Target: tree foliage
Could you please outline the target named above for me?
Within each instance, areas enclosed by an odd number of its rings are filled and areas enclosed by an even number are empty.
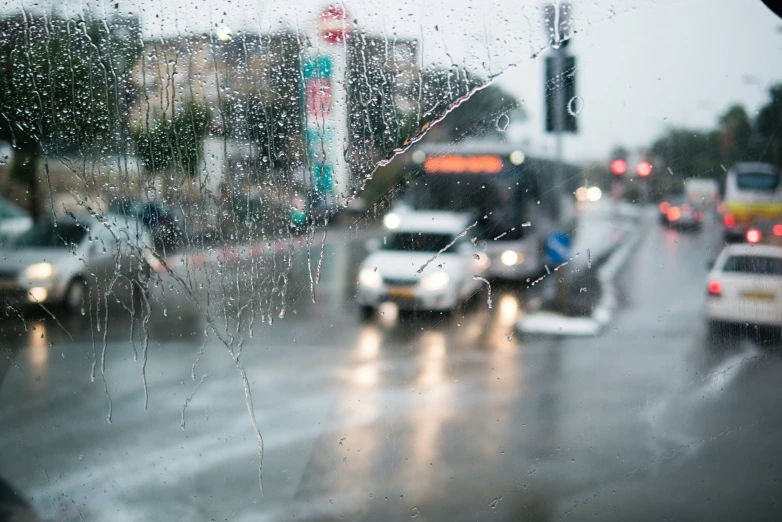
[[[757,143],[757,147],[760,152],[760,157],[768,161],[771,161],[782,168],[782,84],[778,84],[771,87],[769,90],[770,101],[760,109],[755,120],[755,127],[759,138]]]
[[[134,93],[126,88],[128,73],[141,50],[137,22],[120,18],[102,21],[65,19],[48,16],[35,16],[27,13],[0,19],[0,139],[11,143],[19,157],[12,162],[12,177],[28,185],[34,214],[37,210],[36,167],[40,154],[55,155],[66,153],[90,154],[118,150],[124,146],[127,108]]]
[[[680,128],[670,128],[651,145],[650,151],[658,168],[670,169],[674,177],[667,182],[680,181],[688,177],[701,176],[722,179],[727,169],[737,162],[746,161],[759,161],[770,162],[782,169],[782,83],[769,88],[769,100],[760,109],[754,119],[750,117],[742,105],[732,105],[718,118],[716,128],[705,130],[699,130]],[[655,181],[659,183],[659,176]]]
[[[203,151],[203,139],[207,132],[211,119],[211,111],[206,107],[191,100],[184,103],[181,109],[176,112],[172,119],[161,119],[150,129],[141,127],[136,129],[132,135],[136,145],[136,151],[146,171],[153,174],[161,173],[173,168],[178,172],[182,172],[192,178],[198,174]]]

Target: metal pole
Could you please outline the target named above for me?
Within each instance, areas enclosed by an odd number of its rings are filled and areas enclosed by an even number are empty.
[[[564,184],[563,134],[565,130],[565,123],[568,100],[565,99],[566,95],[564,68],[564,50],[560,48],[554,51],[555,71],[559,78],[558,87],[553,94],[556,98],[555,106],[555,139],[556,145],[555,160],[556,164],[553,182],[555,201],[554,209],[557,228],[563,223],[563,207],[560,195],[560,187]],[[567,313],[568,292],[567,270],[557,271],[557,299],[559,313]]]

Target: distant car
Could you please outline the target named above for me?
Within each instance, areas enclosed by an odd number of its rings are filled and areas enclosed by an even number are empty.
[[[0,300],[5,305],[13,306],[38,303],[61,304],[72,310],[81,308],[86,300],[88,287],[96,278],[105,281],[117,274],[142,283],[147,281],[150,274],[149,254],[153,239],[136,220],[113,217],[103,223],[90,216],[77,216],[75,220],[70,217],[40,222],[0,249]]]
[[[708,275],[707,284],[707,314],[712,331],[716,331],[724,324],[742,324],[782,326],[782,247],[763,245],[734,244],[725,247],[718,257]]]
[[[32,227],[33,221],[29,214],[19,206],[3,198],[0,198],[0,245],[14,238]]]
[[[389,230],[381,243],[368,245],[373,252],[360,264],[357,299],[363,317],[369,317],[382,302],[395,302],[402,310],[445,311],[452,310],[481,287],[484,283],[474,277],[484,271],[488,264],[486,256],[470,242],[469,234],[462,234],[470,225],[467,215],[448,212],[412,212],[403,214],[393,230]]]
[[[681,194],[679,195],[671,196],[664,200],[659,205],[660,214],[662,224],[673,228],[684,229],[696,229],[701,227],[704,217],[704,213],[699,206],[685,195]]]

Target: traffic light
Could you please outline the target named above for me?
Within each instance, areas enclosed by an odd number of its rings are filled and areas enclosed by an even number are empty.
[[[612,161],[610,166],[611,172],[615,175],[621,175],[625,173],[627,169],[627,165],[625,160],[619,158]]]
[[[547,57],[545,63],[545,114],[546,118],[545,125],[546,132],[561,132],[576,133],[578,129],[576,114],[573,110],[568,110],[568,106],[576,97],[576,61],[574,56],[557,56],[555,57]],[[565,52],[561,50],[556,52]]]
[[[641,177],[646,177],[650,175],[652,171],[652,165],[647,161],[643,161],[637,164],[636,169],[637,174]]]

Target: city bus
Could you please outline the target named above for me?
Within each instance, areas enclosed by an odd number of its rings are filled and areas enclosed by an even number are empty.
[[[578,184],[579,169],[574,166],[526,156],[519,148],[500,143],[476,141],[451,144],[423,144],[406,153],[406,158],[411,174],[403,196],[396,202],[384,219],[386,227],[392,229],[399,220],[399,213],[436,210],[470,214],[474,225],[467,232],[488,258],[487,278],[519,281],[539,275],[547,262],[543,247],[546,237],[555,232],[573,233],[574,205],[573,192]]]
[[[779,169],[772,164],[756,162],[745,162],[734,165],[728,172],[726,176],[723,209],[724,237],[726,241],[744,241],[748,231],[763,223],[782,221],[782,181]]]

